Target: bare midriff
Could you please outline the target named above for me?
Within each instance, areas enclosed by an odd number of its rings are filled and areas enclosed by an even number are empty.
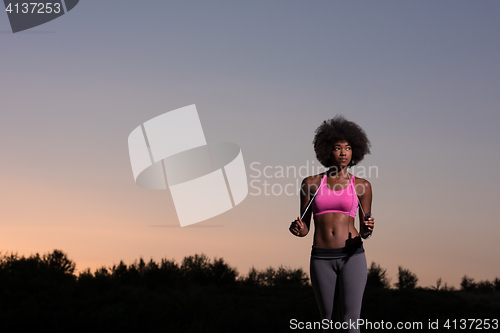
[[[347,246],[349,241],[354,241],[354,237],[360,239],[359,234],[354,225],[354,218],[348,215],[341,213],[325,213],[323,214],[314,216],[314,244],[316,247],[327,248],[341,248]]]

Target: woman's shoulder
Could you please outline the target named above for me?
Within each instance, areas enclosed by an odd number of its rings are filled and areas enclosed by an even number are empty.
[[[322,177],[323,177],[323,174],[317,174],[319,175],[315,175],[309,176],[303,179],[302,184],[302,189],[308,189],[309,194],[314,194],[320,186]]]
[[[302,183],[305,184],[309,185],[310,184],[319,184],[324,175],[324,173],[320,173],[322,174],[312,175],[307,177],[303,179]]]
[[[355,178],[355,184],[358,188],[358,186],[365,188],[371,188],[371,183],[367,180],[366,179],[354,176]]]

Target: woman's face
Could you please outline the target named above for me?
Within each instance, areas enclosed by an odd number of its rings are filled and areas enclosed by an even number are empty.
[[[341,168],[346,167],[347,167],[351,160],[352,156],[352,150],[350,145],[348,141],[344,140],[340,141],[338,141],[334,143],[332,153],[332,161],[333,165]]]

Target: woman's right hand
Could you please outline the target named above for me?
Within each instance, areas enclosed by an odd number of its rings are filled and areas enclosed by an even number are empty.
[[[301,217],[297,217],[297,219],[290,224],[289,231],[294,235],[300,237],[302,234],[302,232],[305,228],[304,224],[300,218]]]

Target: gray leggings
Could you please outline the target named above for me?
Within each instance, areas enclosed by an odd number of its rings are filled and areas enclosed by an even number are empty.
[[[362,252],[341,258],[331,259],[322,259],[311,256],[310,267],[311,282],[321,314],[322,319],[334,320],[333,316],[334,302],[336,283],[339,282],[340,298],[341,321],[349,323],[354,322],[360,318],[361,307],[363,295],[367,279],[367,266],[365,254]],[[347,332],[360,332],[360,329],[352,329],[351,325]]]

